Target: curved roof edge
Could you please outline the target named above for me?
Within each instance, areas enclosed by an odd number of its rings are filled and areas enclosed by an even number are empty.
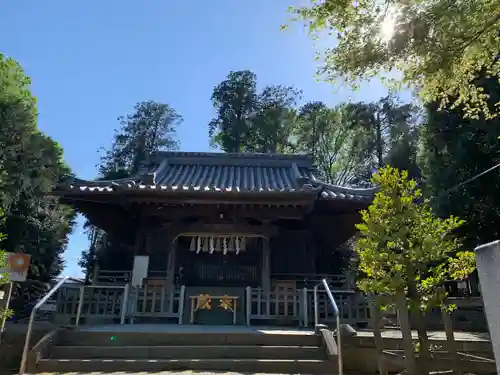
[[[75,178],[56,187],[56,191],[63,193],[108,193],[129,191],[134,192],[158,192],[245,193],[256,194],[260,193],[315,194],[319,200],[352,200],[360,202],[368,202],[372,200],[378,188],[356,188],[333,185],[317,179],[310,155],[262,154],[248,153],[236,153],[158,152],[150,156],[141,173],[127,178],[91,181]]]

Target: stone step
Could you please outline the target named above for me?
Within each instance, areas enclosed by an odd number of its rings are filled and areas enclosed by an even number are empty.
[[[337,372],[335,363],[323,360],[264,359],[168,359],[138,359],[134,360],[122,359],[50,359],[42,359],[38,362],[37,373],[47,372],[51,373],[78,372],[99,372],[103,373],[120,372],[144,372],[177,371],[189,370],[194,371],[225,371],[238,372],[287,374],[324,374]]]
[[[96,332],[74,331],[60,338],[59,345],[78,346],[164,346],[176,345],[174,346],[223,345],[290,346],[321,346],[321,340],[319,336],[312,334],[286,334],[234,333],[169,333],[161,332],[157,333],[145,332]]]
[[[107,358],[124,359],[147,359],[151,358],[164,359],[188,359],[194,356],[205,359],[308,359],[315,359],[319,360],[326,359],[326,353],[324,347],[314,346],[269,346],[243,345],[239,346],[229,345],[211,345],[209,346],[111,346],[106,347],[102,346],[55,346],[50,349],[50,357],[60,359],[69,359],[77,357],[81,359],[103,359]]]

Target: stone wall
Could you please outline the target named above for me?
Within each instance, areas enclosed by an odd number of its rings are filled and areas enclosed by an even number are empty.
[[[376,374],[378,370],[378,356],[373,337],[361,334],[357,336],[343,339],[343,359],[345,371],[358,374]],[[484,339],[483,335],[478,334],[479,338],[466,340],[462,338],[457,340],[456,344],[458,351],[477,356],[493,359],[493,352],[491,342]],[[461,365],[465,371],[477,374],[492,374],[491,368],[495,365],[478,363],[469,361],[463,361]],[[399,334],[396,330],[394,335],[389,334],[390,330],[387,330],[384,334],[383,343],[384,349],[393,350],[403,350],[402,339],[389,336],[398,336]],[[400,365],[387,362],[388,369],[390,373],[399,373],[403,369]],[[442,347],[441,350],[446,350],[446,342],[442,339],[436,339],[431,337],[431,344]],[[433,360],[433,366],[442,366],[437,360]],[[451,369],[449,361],[443,365],[447,369]]]
[[[471,332],[488,332],[488,328],[482,300],[479,298],[468,298],[466,299],[457,299],[450,302],[457,306],[451,315],[452,319],[453,329],[456,331]],[[427,329],[432,330],[443,330],[444,328],[440,310],[435,310],[428,313],[426,316]]]
[[[11,370],[17,370],[19,367],[26,336],[27,326],[26,324],[7,324],[0,343],[0,372]],[[30,345],[33,346],[47,333],[54,328],[49,324],[35,324]]]

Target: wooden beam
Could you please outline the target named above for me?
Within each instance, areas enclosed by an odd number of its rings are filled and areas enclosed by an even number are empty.
[[[249,193],[243,192],[231,192],[179,191],[172,192],[158,191],[153,191],[149,192],[141,192],[141,194],[134,194],[130,193],[126,195],[130,202],[158,204],[162,203],[174,205],[182,204],[201,205],[228,204],[237,204],[246,205],[251,204],[274,205],[288,205],[303,206],[310,205],[316,198],[316,194],[308,192],[253,192]]]
[[[277,233],[278,228],[267,226],[236,224],[189,224],[187,225],[173,224],[168,227],[169,236],[174,239],[180,236],[196,236],[231,235],[252,236],[259,237],[270,238]]]
[[[153,215],[163,218],[167,220],[172,219],[178,220],[190,217],[196,217],[219,218],[232,217],[251,218],[263,220],[268,219],[301,219],[309,212],[310,208],[302,206],[296,207],[258,207],[246,205],[209,205],[170,206],[164,205],[147,204],[138,205],[138,209],[145,215]]]

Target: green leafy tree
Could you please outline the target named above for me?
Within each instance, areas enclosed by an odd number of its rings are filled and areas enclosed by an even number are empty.
[[[311,154],[315,165],[323,179],[329,183],[342,185],[357,184],[357,178],[368,168],[370,159],[365,147],[366,131],[356,123],[351,121],[351,117],[345,106],[341,106],[334,108],[328,108],[323,102],[310,102],[301,107],[298,114],[293,134],[294,150],[298,152]]]
[[[172,108],[167,104],[150,101],[136,103],[133,113],[125,116],[119,117],[120,127],[115,133],[113,142],[111,148],[107,150],[101,160],[99,171],[103,177],[109,178],[111,174],[115,175],[120,171],[131,174],[138,172],[143,162],[147,159],[148,155],[156,151],[167,150],[177,150],[179,146],[176,136],[177,127],[183,121],[182,117]]]
[[[250,127],[250,118],[255,115],[257,111],[258,101],[256,75],[248,70],[230,72],[226,79],[216,86],[213,91],[211,99],[213,106],[216,111],[216,115],[209,125],[209,136],[213,145],[218,146],[225,152],[239,152],[244,151],[246,144],[251,136]]]
[[[292,151],[291,135],[296,124],[296,106],[301,94],[300,91],[291,86],[271,85],[265,87],[262,92],[258,95],[256,105],[256,111],[254,115],[250,116],[248,123],[249,129],[248,135],[245,142],[244,149],[251,152],[272,153],[278,152],[283,153]]]
[[[359,258],[359,266],[362,276],[358,282],[360,289],[368,293],[389,297],[389,302],[393,302],[399,295],[406,299],[406,305],[415,320],[419,336],[421,367],[418,374],[425,373],[426,360],[429,356],[429,344],[422,314],[432,307],[444,307],[446,295],[441,288],[445,280],[458,280],[466,278],[475,269],[474,253],[467,251],[459,251],[462,242],[453,234],[464,222],[453,216],[445,219],[437,217],[431,210],[426,202],[421,202],[422,194],[415,181],[409,179],[407,172],[384,166],[373,176],[372,182],[380,188],[369,208],[361,213],[362,221],[357,227],[361,234],[355,248]],[[408,312],[399,310],[400,315]],[[406,352],[406,356],[414,354]]]
[[[301,91],[291,86],[275,85],[267,85],[261,92],[257,92],[257,78],[255,74],[249,71],[230,72],[226,79],[214,88],[212,96],[212,102],[217,116],[209,123],[209,134],[212,146],[219,147],[226,152],[259,152],[263,153],[292,152],[293,148],[291,137],[296,123],[296,106],[301,97]]]
[[[2,244],[8,252],[22,252],[31,254],[32,260],[28,278],[42,282],[48,281],[62,270],[64,263],[62,256],[67,244],[68,237],[74,224],[75,212],[68,207],[60,204],[57,198],[50,197],[49,193],[54,185],[72,172],[64,162],[62,148],[49,137],[38,130],[36,121],[37,117],[36,100],[31,93],[30,80],[16,61],[0,54],[0,164],[4,172],[1,183],[1,204],[5,212],[4,231],[7,237]]]
[[[360,139],[361,147],[364,151],[367,158],[371,159],[366,165],[364,177],[373,170],[389,164],[396,168],[408,171],[413,178],[419,177],[420,173],[416,160],[419,131],[420,110],[413,103],[403,103],[395,96],[382,97],[379,101],[369,103],[359,102],[346,105],[346,112],[351,123],[364,131],[364,137]]]
[[[38,150],[25,146],[30,144],[33,136],[37,131],[36,126],[36,100],[32,95],[29,87],[31,82],[17,62],[0,54],[0,164],[5,172],[1,182],[1,190],[2,205],[6,211],[28,189],[34,185],[34,181],[25,177],[33,168],[33,161]]]
[[[500,162],[499,140],[500,134],[500,118],[488,119],[481,117],[476,120],[461,117],[461,109],[438,111],[438,104],[431,104],[426,107],[427,117],[422,129],[419,163],[422,171],[426,195],[432,197],[432,205],[438,215],[458,215],[467,222],[459,229],[466,245],[470,248],[498,239],[500,235],[500,198],[498,194],[500,187],[500,177],[498,169],[481,174]],[[482,88],[490,97],[490,104],[500,101],[500,84],[496,78],[482,79]]]
[[[150,154],[160,151],[174,151],[179,149],[179,143],[176,137],[177,128],[182,122],[182,116],[174,109],[167,104],[151,101],[144,101],[136,104],[132,113],[118,118],[120,125],[115,133],[112,144],[105,152],[98,167],[99,173],[99,178],[105,180],[126,178],[138,173]],[[89,282],[97,266],[104,269],[126,270],[132,268],[133,255],[129,248],[118,238],[111,238],[109,234],[87,221],[84,227],[89,240],[89,248],[83,251],[79,264],[85,271],[87,281]]]
[[[328,38],[334,46],[326,49],[323,67],[320,72],[332,80],[340,79],[354,87],[361,80],[366,80],[397,69],[401,74],[401,78],[389,80],[391,84],[397,83],[399,87],[411,87],[417,90],[425,103],[436,102],[442,106],[463,108],[465,116],[476,117],[481,113],[488,118],[499,114],[498,101],[494,107],[487,105],[488,96],[477,83],[476,77],[481,71],[492,77],[500,78],[500,62],[498,58],[500,9],[496,0],[455,1],[443,0],[388,0],[384,1],[372,0],[347,1],[342,0],[328,0],[319,2],[314,1],[309,5],[291,9],[299,19],[307,22],[311,33],[324,40]]]

